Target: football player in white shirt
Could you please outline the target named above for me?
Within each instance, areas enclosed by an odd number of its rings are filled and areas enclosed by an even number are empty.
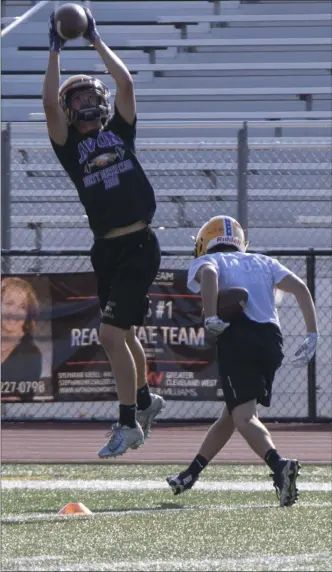
[[[224,446],[236,428],[254,451],[271,468],[274,485],[279,496],[280,506],[292,506],[298,498],[296,483],[300,465],[297,460],[283,458],[278,453],[268,430],[257,417],[257,402],[266,407],[270,406],[273,378],[283,359],[283,341],[275,301],[275,289],[294,294],[302,313],[307,331],[306,338],[294,355],[293,364],[299,367],[306,365],[315,353],[318,336],[316,313],[311,294],[303,281],[275,259],[264,255],[247,253],[244,231],[237,221],[228,216],[216,216],[203,225],[196,238],[196,258],[189,267],[187,286],[193,293],[201,293],[205,319],[205,328],[216,336],[217,356],[220,379],[226,405],[220,417],[209,430],[196,457],[186,470],[173,477],[168,477],[167,481],[176,495],[192,487],[197,480],[200,473]],[[242,316],[228,324],[217,317],[217,302],[218,290],[234,286],[245,287],[250,295]]]

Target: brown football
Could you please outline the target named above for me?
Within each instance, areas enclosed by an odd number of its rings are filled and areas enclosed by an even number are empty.
[[[55,13],[55,21],[56,29],[61,38],[68,40],[74,39],[82,35],[86,31],[88,23],[87,17],[84,9],[81,5],[72,3],[67,3],[62,5],[61,5]]]
[[[219,318],[226,322],[230,322],[235,319],[239,317],[243,312],[246,304],[248,300],[248,292],[245,288],[239,287],[231,287],[229,288],[220,290],[218,296],[218,314]]]

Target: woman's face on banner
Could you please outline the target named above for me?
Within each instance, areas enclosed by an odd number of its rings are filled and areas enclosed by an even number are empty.
[[[7,289],[3,292],[2,299],[2,333],[12,337],[23,336],[24,332],[23,330],[28,310],[28,304],[27,293],[16,285]]]

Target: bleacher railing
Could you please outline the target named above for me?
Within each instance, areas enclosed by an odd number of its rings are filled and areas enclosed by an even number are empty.
[[[3,28],[1,27],[1,38],[5,37],[5,36],[22,23],[26,21],[37,12],[42,9],[45,5],[49,4],[50,0],[42,0],[37,3],[35,3],[32,7],[19,17],[15,17],[8,25]],[[0,19],[2,24],[7,22]]]

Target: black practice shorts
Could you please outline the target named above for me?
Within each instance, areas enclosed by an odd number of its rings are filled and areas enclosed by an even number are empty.
[[[259,323],[251,320],[243,314],[240,319],[233,322],[217,339],[217,355],[220,379],[225,401],[229,412],[239,405],[255,399],[265,407],[269,407],[271,401],[272,385],[276,371],[281,365],[284,356],[282,335],[278,326],[272,323]]]
[[[158,240],[155,234],[149,226],[143,229],[120,237],[96,239],[91,251],[91,260],[97,281],[97,288],[102,314],[102,322],[124,329],[128,329],[133,325],[142,325],[148,309],[149,300],[147,295],[149,288],[154,280],[159,268],[161,256]]]

